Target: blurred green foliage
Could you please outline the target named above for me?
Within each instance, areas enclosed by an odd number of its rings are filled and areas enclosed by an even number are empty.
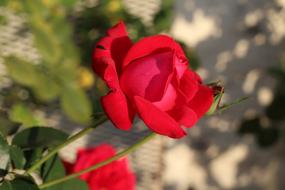
[[[10,111],[9,116],[9,118],[13,121],[18,123],[22,123],[24,126],[28,127],[35,126],[39,126],[44,125],[44,121],[40,119],[41,118],[35,116],[33,112],[31,111],[29,107],[22,103],[16,103],[18,104],[14,104]]]
[[[10,160],[9,147],[8,143],[4,137],[0,134],[0,174],[2,169],[2,171],[7,169],[8,167],[9,162]]]
[[[15,7],[19,14],[25,14],[29,28],[34,37],[34,42],[41,57],[40,63],[31,62],[18,57],[13,56],[5,57],[4,63],[11,78],[16,82],[21,85],[28,87],[36,98],[43,102],[51,102],[57,99],[61,101],[62,110],[73,120],[80,123],[89,123],[92,113],[92,105],[90,100],[84,91],[80,86],[78,79],[80,63],[80,55],[72,36],[73,31],[70,23],[66,21],[66,16],[68,9],[75,1],[32,1],[24,0],[22,1],[12,2],[7,4],[8,7]],[[29,110],[22,105],[22,110],[12,114],[11,118],[26,125],[36,124],[35,119],[26,115],[19,119],[19,114]],[[68,4],[68,7],[63,6]]]
[[[5,25],[7,23],[7,19],[3,16],[0,15],[0,25]]]
[[[12,134],[17,131],[17,128],[18,130],[20,124],[11,120],[10,118],[9,120],[9,116],[6,111],[0,110],[0,135],[3,135],[5,137]]]

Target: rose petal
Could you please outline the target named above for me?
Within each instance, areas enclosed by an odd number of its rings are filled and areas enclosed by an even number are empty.
[[[78,165],[76,162],[77,167],[75,172],[78,172],[91,166],[101,162],[115,155],[116,153],[115,149],[110,145],[108,144],[103,144],[95,148],[80,149],[78,153],[79,163],[82,163],[82,165]],[[86,173],[80,176],[80,178],[87,181],[90,187],[95,187],[90,184],[90,181],[97,181],[97,186],[99,185],[100,187],[100,182],[98,181],[104,182],[104,176],[105,176],[109,175],[112,171],[112,165],[114,165],[114,163],[112,163],[108,166],[104,166],[92,172]]]
[[[187,58],[183,56],[178,57],[176,56],[178,55],[174,56],[174,60],[173,61],[176,72],[176,76],[178,81],[181,79],[184,74],[184,73],[188,68],[188,62]]]
[[[200,83],[202,83],[202,79],[201,78],[197,73],[193,71],[192,74],[193,72],[193,76],[195,79],[196,80]]]
[[[196,123],[198,118],[197,117],[196,113],[190,108],[186,106],[182,106],[180,107],[176,107],[173,109],[167,112],[170,116],[176,120],[179,124],[189,128],[190,127],[191,127]]]
[[[126,98],[122,92],[118,91],[111,91],[106,96],[102,97],[101,101],[105,112],[114,125],[118,128],[123,130],[127,130],[131,128],[133,119],[135,114],[131,107],[131,106],[128,105],[128,102]]]
[[[107,57],[101,57],[97,59],[94,62],[93,67],[94,71],[104,80],[109,88],[113,90],[116,89],[116,90],[120,90],[119,82],[117,73],[114,62],[113,61],[111,58],[106,56]],[[105,50],[100,50],[100,52],[104,53]]]
[[[186,135],[186,132],[181,128],[177,122],[166,113],[160,110],[150,102],[138,96],[135,96],[134,98],[138,113],[140,117],[149,128],[155,132],[159,134],[168,136],[172,138],[180,138]]]
[[[165,35],[156,35],[148,37],[142,39],[132,46],[129,50],[123,62],[123,68],[124,68],[132,61],[139,58],[144,57],[151,54],[167,51],[174,50],[176,55],[180,58],[182,59],[186,59],[186,57],[182,49],[178,43],[177,43],[171,38]]]
[[[88,183],[90,189],[130,189],[134,189],[135,185],[135,176],[128,166],[127,160],[126,158],[122,158],[97,169],[86,174],[81,175],[80,178],[84,180]],[[115,149],[110,145],[106,144],[102,144],[97,147],[93,148],[81,149],[77,155],[76,170],[73,172],[77,172],[103,161],[115,155]]]
[[[156,102],[153,102],[154,105],[160,109],[160,110],[165,111],[172,109],[175,105],[177,96],[177,92],[176,90],[171,83],[170,83],[167,88],[161,100]]]
[[[125,24],[123,21],[119,21],[118,24],[115,25],[107,31],[107,34],[110,36],[117,37],[126,36],[128,35]]]
[[[110,187],[106,189],[117,189],[118,187],[118,190],[125,190],[127,186],[127,190],[132,189],[133,189],[135,181],[135,176],[130,170],[128,165],[128,161],[126,158],[122,158],[119,160],[115,160],[116,164],[114,164],[112,168],[113,172],[111,174],[111,172],[109,173],[110,179],[105,183],[109,184],[105,187]],[[115,186],[116,188],[113,187]],[[117,173],[114,173],[115,172]],[[119,179],[121,180],[118,180]]]
[[[197,115],[198,119],[206,113],[212,104],[213,100],[213,90],[208,87],[203,85],[199,85],[199,88],[197,92],[193,98],[188,104],[188,105]]]
[[[124,71],[121,77],[120,82],[121,87],[126,95],[131,98],[137,95],[145,98],[152,102],[155,101],[159,101],[162,97],[166,89],[168,83],[171,78],[173,70],[173,62],[172,64],[173,56],[173,52],[170,51],[151,55],[136,60],[131,63]]]
[[[111,146],[107,144],[103,144],[96,148],[94,148],[80,149],[77,153],[77,159],[75,164],[74,165],[73,172],[78,172],[91,166],[107,159],[114,155],[115,155],[115,151],[112,146]],[[80,176],[80,178],[84,180],[88,180],[92,175],[92,173],[90,172]]]
[[[67,174],[69,174],[73,173],[74,168],[74,164],[72,163],[70,163],[66,161],[62,160],[62,163],[64,167]]]
[[[198,80],[197,80],[195,72],[192,71],[188,69],[188,70],[185,71],[180,81],[180,83],[179,88],[182,93],[185,97],[187,101],[190,101],[194,96],[197,92],[199,87],[198,84],[199,86]]]
[[[93,55],[93,69],[103,80],[107,81],[110,88],[119,88],[119,85],[114,85],[118,83],[118,77],[120,74],[122,66],[122,62],[127,52],[132,44],[130,39],[128,38],[124,23],[122,21],[107,31],[107,35],[100,40],[96,46]],[[108,74],[105,74],[106,70],[108,70]],[[110,73],[113,75],[110,78]],[[109,79],[112,78],[112,81]]]

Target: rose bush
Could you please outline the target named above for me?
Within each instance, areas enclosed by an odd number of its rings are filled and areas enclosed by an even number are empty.
[[[128,162],[126,158],[122,158],[124,159],[117,160],[96,170],[87,173],[80,176],[80,178],[88,183],[90,190],[135,190],[135,174],[130,170],[128,166]],[[112,146],[107,144],[105,144],[92,148],[82,149],[78,151],[76,161],[73,165],[67,162],[63,162],[67,171],[67,173],[71,174],[75,172],[78,172],[89,167],[105,160],[115,155],[116,151]]]
[[[121,22],[107,31],[107,35],[98,42],[94,51],[93,58],[93,69],[106,83],[110,90],[108,94],[101,99],[102,106],[107,115],[114,125],[120,129],[126,130],[130,129],[135,115],[137,114],[151,130],[159,134],[168,136],[174,138],[180,138],[187,134],[181,126],[192,127],[197,121],[210,107],[213,101],[213,94],[212,89],[202,84],[201,78],[194,72],[188,68],[188,61],[180,45],[171,38],[165,35],[156,35],[144,38],[133,44],[129,38],[123,22]]]

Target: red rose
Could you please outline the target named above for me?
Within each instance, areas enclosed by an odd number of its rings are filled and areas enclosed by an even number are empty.
[[[192,127],[201,116],[204,115],[211,105],[213,100],[213,91],[208,87],[201,84],[201,78],[194,72],[188,68],[188,61],[180,45],[171,38],[165,35],[157,35],[144,38],[133,44],[129,38],[123,22],[121,22],[107,31],[107,35],[100,40],[96,46],[93,56],[93,69],[106,83],[110,89],[109,93],[100,100],[107,115],[116,127],[125,130],[130,129],[135,115],[138,114],[147,126],[156,133],[174,138],[180,138],[187,134],[180,126]]]
[[[127,159],[124,158],[119,160],[114,161],[109,164],[95,170],[87,173],[80,176],[80,178],[88,183],[90,190],[135,190],[135,175],[129,170],[128,165]],[[114,149],[111,145],[105,144],[94,148],[84,149],[79,150],[77,154],[77,158],[75,164],[64,163],[65,167],[66,167],[67,173],[71,173],[78,172],[89,167],[105,160],[115,155],[116,153]]]

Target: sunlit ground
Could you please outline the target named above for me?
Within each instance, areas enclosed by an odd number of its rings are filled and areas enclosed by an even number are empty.
[[[189,137],[182,142],[169,141],[169,148],[166,154],[166,168],[165,179],[168,189],[178,189],[185,190],[190,188],[199,190],[244,189],[248,190],[267,189],[283,189],[285,185],[283,179],[285,174],[284,155],[284,140],[267,149],[260,148],[255,141],[253,136],[237,136],[237,131],[242,119],[253,117],[258,114],[264,114],[264,108],[272,102],[275,84],[275,80],[268,74],[268,69],[277,64],[284,54],[285,22],[285,1],[259,1],[234,0],[226,1],[222,0],[208,1],[201,0],[197,1],[189,0],[184,0],[176,2],[176,17],[171,32],[177,38],[196,48],[201,61],[202,66],[198,71],[206,81],[221,80],[225,86],[224,102],[230,101],[243,96],[249,96],[248,100],[234,107],[220,115],[205,119],[197,124],[197,127],[189,130]]]

